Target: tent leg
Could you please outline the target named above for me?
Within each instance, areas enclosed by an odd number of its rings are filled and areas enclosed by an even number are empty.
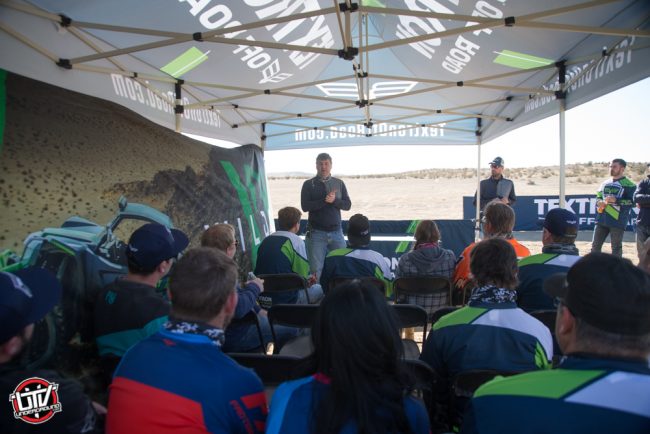
[[[566,146],[565,141],[565,109],[566,103],[565,99],[560,99],[559,102],[560,106],[559,117],[560,150],[560,156],[559,187],[559,208],[566,208],[565,189],[566,178],[565,173],[565,150]]]
[[[475,241],[479,241],[480,237],[481,226],[480,217],[480,188],[481,174],[480,170],[481,166],[481,134],[480,130],[481,126],[481,118],[477,118],[477,129],[476,133],[477,147],[477,164],[476,177],[477,181],[476,194],[476,198],[475,231]]]
[[[556,92],[556,97],[559,103],[559,117],[560,150],[560,160],[559,189],[559,208],[566,208],[565,189],[565,124],[566,94],[565,82],[566,84],[566,66],[565,61],[556,62],[556,66],[558,69],[558,77],[559,91]]]

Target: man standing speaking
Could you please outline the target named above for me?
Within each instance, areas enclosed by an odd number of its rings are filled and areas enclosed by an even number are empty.
[[[341,226],[341,210],[350,210],[351,202],[345,185],[342,180],[331,176],[332,160],[329,154],[322,153],[317,156],[316,162],[317,176],[304,182],[301,192],[301,204],[302,210],[309,213],[306,239],[307,253],[312,274],[313,272],[319,280],[325,257],[328,252],[332,250],[346,247]]]
[[[512,181],[503,177],[504,163],[502,157],[497,157],[490,163],[491,173],[490,178],[485,179],[480,182],[479,201],[481,212],[490,201],[497,199],[504,203],[512,206],[516,200],[514,185]],[[473,203],[476,207],[476,194]]]

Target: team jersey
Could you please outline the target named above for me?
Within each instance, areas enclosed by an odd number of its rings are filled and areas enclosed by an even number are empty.
[[[386,297],[392,297],[392,289],[393,275],[387,262],[381,254],[367,248],[344,248],[331,251],[326,257],[320,280],[321,285],[326,294],[329,289],[329,283],[333,278],[340,277],[376,277],[384,282],[386,289]]]
[[[553,274],[563,272],[567,272],[572,265],[580,259],[576,249],[576,255],[553,253],[543,253],[522,258],[518,263],[519,269],[518,277],[519,283],[517,290],[517,305],[527,312],[531,312],[536,310],[555,309],[554,300],[543,291],[543,284],[545,279]]]
[[[499,378],[485,384],[477,390],[466,411],[461,433],[473,433],[490,434],[495,433],[542,434],[570,433],[575,434],[609,433],[644,434],[650,433],[650,370],[647,361],[632,361],[612,359],[604,359],[583,355],[566,357],[557,369],[523,374],[505,378]]]
[[[435,323],[424,346],[420,359],[426,362],[443,378],[452,378],[459,373],[479,369],[490,369],[506,371],[524,371],[549,368],[553,355],[553,345],[551,333],[545,325],[520,309],[513,303],[473,303],[444,316]]]
[[[264,238],[258,249],[255,271],[255,275],[271,274],[296,273],[306,279],[309,277],[309,264],[304,241],[294,233],[286,231],[278,231]]]
[[[633,206],[633,196],[637,186],[625,176],[617,180],[610,179],[602,183],[597,192],[596,197],[601,200],[608,196],[614,196],[617,202],[613,204],[607,204],[602,213],[597,214],[596,223],[610,227],[625,229],[628,223],[630,212]]]

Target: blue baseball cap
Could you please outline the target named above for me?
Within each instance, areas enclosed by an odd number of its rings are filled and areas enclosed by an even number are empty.
[[[12,273],[6,272],[0,272],[0,345],[19,334],[26,327],[44,318],[51,309],[58,304],[61,298],[62,288],[59,282],[52,273],[42,268],[30,267]]]
[[[143,272],[153,272],[158,265],[162,262],[178,256],[189,244],[189,239],[183,232],[177,229],[172,229],[157,223],[150,223],[142,226],[132,233],[126,251],[129,261]]]
[[[573,238],[577,237],[578,227],[578,218],[574,213],[566,209],[560,208],[553,208],[546,215],[542,226],[552,234],[558,236]]]

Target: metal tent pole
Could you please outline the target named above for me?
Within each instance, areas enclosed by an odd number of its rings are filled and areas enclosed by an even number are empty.
[[[560,89],[556,94],[559,104],[559,124],[560,154],[559,187],[559,208],[566,208],[565,189],[566,178],[565,169],[565,150],[566,146],[565,139],[565,120],[566,98],[565,84],[566,80],[566,66],[564,61],[557,63],[558,68],[559,84]]]
[[[477,181],[476,194],[475,235],[475,241],[479,241],[480,237],[481,226],[480,219],[480,188],[481,174],[480,170],[481,166],[481,132],[482,120],[479,116],[477,119],[476,141],[477,143],[477,166],[476,177]]]

